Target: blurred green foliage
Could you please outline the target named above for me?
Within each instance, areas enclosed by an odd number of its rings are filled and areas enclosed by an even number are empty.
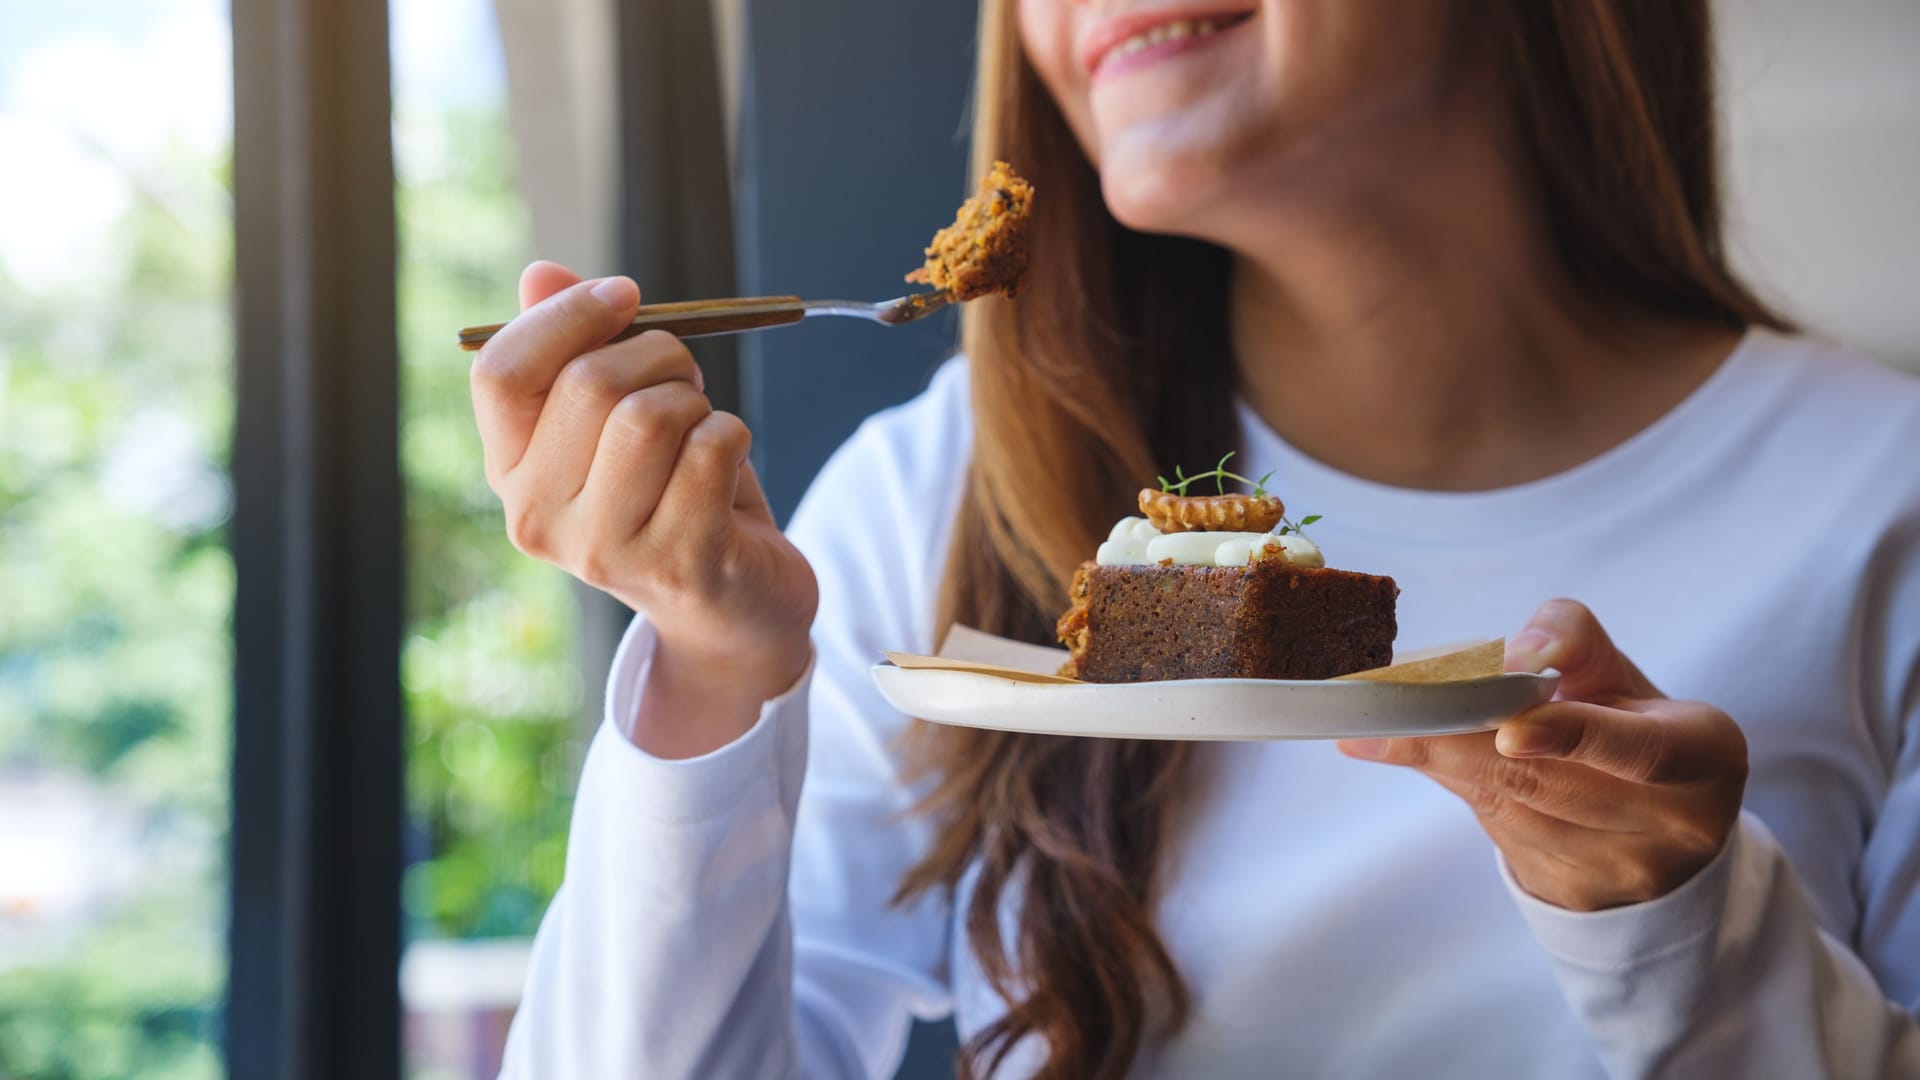
[[[505,539],[499,503],[486,486],[468,393],[468,357],[451,344],[458,327],[500,319],[517,307],[515,284],[529,245],[526,210],[515,186],[511,143],[502,111],[402,113],[397,126],[401,260],[399,301],[403,376],[402,463],[408,491],[409,635],[403,664],[411,734],[406,778],[418,849],[404,885],[410,937],[531,935],[561,876],[571,795],[582,755],[580,686],[574,646],[574,605],[563,574],[517,553]]]
[[[162,202],[136,197],[117,230],[124,244],[110,264],[70,284],[0,280],[0,785],[55,777],[75,799],[65,810],[83,838],[94,818],[124,817],[131,827],[62,863],[61,878],[100,872],[117,859],[138,861],[131,880],[36,896],[32,879],[7,881],[16,908],[0,914],[0,1076],[31,1078],[209,1077],[218,1075],[219,1004],[224,980],[224,875],[229,761],[232,569],[222,536],[229,498],[221,459],[231,425],[230,216],[218,200]],[[178,190],[219,191],[224,164],[168,154],[150,168]],[[1,810],[22,823],[44,808],[16,803]]]
[[[228,498],[223,462],[232,424],[231,215],[226,206],[198,216],[137,198],[121,226],[127,249],[109,278],[31,288],[0,275],[0,778],[61,776],[132,814],[146,859],[131,886],[57,920],[44,912],[0,910],[0,1077],[36,1080],[218,1077],[220,1000],[224,991],[233,570],[223,537]],[[404,899],[408,937],[530,935],[562,875],[570,797],[584,750],[571,595],[562,574],[518,555],[504,538],[497,502],[486,487],[466,392],[467,357],[450,344],[454,329],[510,312],[529,233],[502,111],[398,116],[403,471],[407,484],[408,636],[403,657],[408,726],[409,860]],[[225,162],[172,158],[151,166],[225,184]]]

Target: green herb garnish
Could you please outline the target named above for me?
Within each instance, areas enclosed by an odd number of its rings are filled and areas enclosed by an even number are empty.
[[[1322,515],[1315,514],[1305,516],[1297,525],[1283,516],[1281,520],[1281,527],[1276,534],[1282,536],[1291,534],[1304,536],[1304,528],[1322,519]]]
[[[1185,475],[1182,468],[1177,465],[1175,479],[1171,481],[1163,476],[1157,477],[1161,492],[1187,496],[1189,487],[1193,482],[1210,478],[1215,480],[1217,493],[1224,495],[1224,483],[1229,480],[1253,486],[1252,496],[1258,498],[1267,496],[1265,485],[1272,474],[1271,470],[1256,481],[1225,470],[1225,464],[1237,453],[1230,451],[1217,464],[1215,469],[1189,477]]]

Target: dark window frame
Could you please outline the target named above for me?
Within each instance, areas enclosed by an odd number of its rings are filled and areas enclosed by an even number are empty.
[[[399,661],[404,599],[398,435],[398,352],[388,12],[386,0],[233,0],[237,370],[231,541],[236,567],[229,981],[225,1041],[228,1075],[301,1080],[349,1076],[370,1080],[400,1075],[399,963],[403,736]]]

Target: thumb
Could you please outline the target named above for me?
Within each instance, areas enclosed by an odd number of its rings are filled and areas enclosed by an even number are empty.
[[[1556,697],[1563,700],[1600,701],[1622,698],[1643,699],[1664,697],[1613,642],[1592,612],[1583,604],[1567,599],[1555,599],[1542,604],[1521,631],[1506,642],[1505,670],[1536,672],[1552,667],[1562,674]]]
[[[520,277],[518,290],[520,307],[523,311],[584,279],[559,263],[543,260],[530,263]]]

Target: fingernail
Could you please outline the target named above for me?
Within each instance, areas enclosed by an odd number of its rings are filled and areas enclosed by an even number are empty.
[[[703,370],[696,364],[695,373],[694,384],[697,390],[704,392],[705,387],[704,374]]]
[[[1519,758],[1540,756],[1547,753],[1551,748],[1552,737],[1549,731],[1540,727],[1517,725],[1508,725],[1499,729],[1495,736],[1496,748],[1503,756]]]
[[[623,311],[637,305],[639,297],[638,287],[632,279],[622,276],[614,276],[602,280],[593,285],[590,291],[595,298],[613,310]]]
[[[1549,634],[1541,630],[1528,628],[1508,639],[1505,651],[1505,667],[1510,671],[1537,671],[1544,666],[1544,655],[1555,639]]]
[[[1387,741],[1380,739],[1358,739],[1354,740],[1342,740],[1338,747],[1349,756],[1371,760],[1379,760],[1385,757],[1388,747]]]

